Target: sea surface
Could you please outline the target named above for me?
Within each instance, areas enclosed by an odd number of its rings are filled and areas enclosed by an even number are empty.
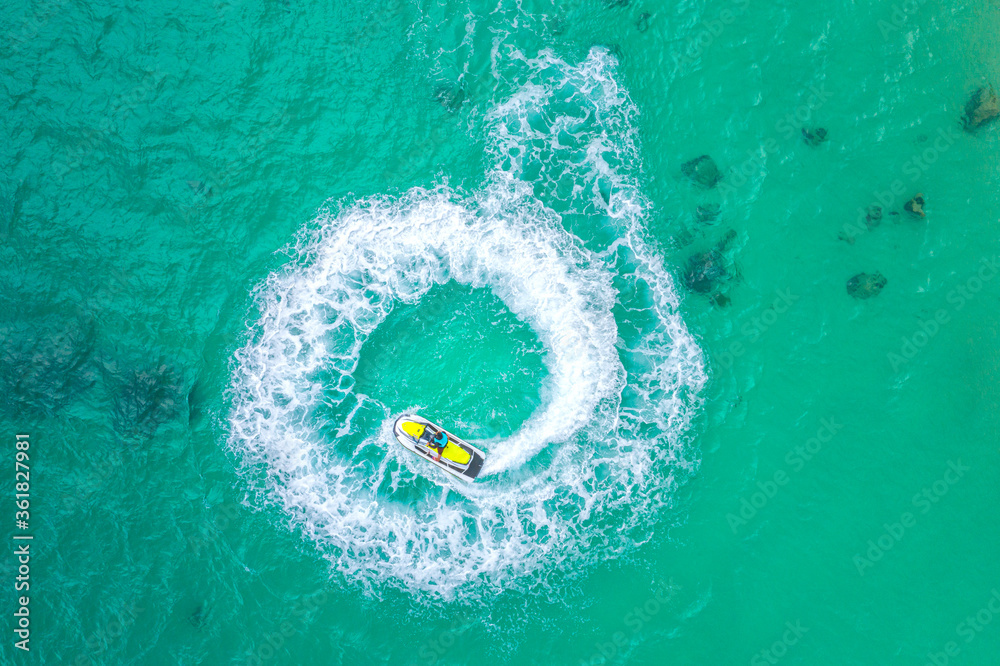
[[[33,0],[0,9],[0,91],[4,104],[0,158],[0,438],[9,473],[0,575],[0,664],[588,665],[996,665],[1000,641],[1000,122],[968,132],[962,118],[975,91],[1000,83],[1000,9],[995,2],[767,3],[756,0],[551,0],[330,2]],[[393,441],[392,420],[410,411],[437,422],[488,451],[481,479],[467,486],[421,462]],[[15,647],[17,547],[30,534],[30,652]],[[30,523],[15,524],[15,435],[30,440]]]

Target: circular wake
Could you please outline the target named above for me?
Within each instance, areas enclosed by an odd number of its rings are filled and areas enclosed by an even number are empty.
[[[372,591],[385,583],[450,596],[475,596],[481,589],[542,585],[531,573],[614,556],[649,537],[657,512],[670,504],[671,491],[695,462],[683,439],[704,379],[700,353],[677,314],[672,280],[642,240],[643,199],[619,167],[636,159],[631,127],[634,107],[614,82],[612,58],[596,49],[576,68],[548,54],[527,62],[527,79],[517,93],[491,111],[489,151],[496,164],[481,192],[465,196],[445,188],[412,190],[399,198],[377,197],[324,213],[291,246],[292,263],[270,276],[254,293],[258,318],[234,365],[229,442],[263,496],[283,509],[343,575]],[[398,303],[417,303],[433,286],[451,281],[492,291],[512,313],[531,327],[546,351],[541,405],[512,436],[480,443],[489,456],[480,480],[470,487],[453,481],[396,445],[391,434],[392,410],[355,390],[352,376],[365,341]],[[362,413],[377,413],[378,419],[357,418]]]

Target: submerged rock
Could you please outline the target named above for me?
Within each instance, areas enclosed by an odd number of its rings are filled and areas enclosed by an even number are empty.
[[[708,155],[703,155],[682,164],[682,173],[696,183],[707,188],[714,188],[722,178],[721,174],[714,160]]]
[[[681,229],[674,234],[673,239],[680,248],[686,247],[694,242],[696,238],[696,232],[690,229]]]
[[[441,83],[434,89],[434,97],[441,105],[449,111],[456,111],[464,102],[466,98],[466,92],[464,87],[460,82]]]
[[[190,624],[197,629],[201,629],[204,625],[207,618],[207,611],[205,603],[201,602],[192,612],[188,618]]]
[[[208,397],[204,384],[200,381],[195,381],[189,391],[187,396],[188,418],[189,424],[194,425],[198,424],[205,414]]]
[[[624,52],[620,44],[611,42],[597,42],[593,46],[605,49],[615,57],[620,63],[624,61]]]
[[[699,222],[706,223],[711,223],[717,219],[721,211],[721,206],[718,204],[706,204],[704,205],[699,205],[696,209],[696,216]]]
[[[194,180],[186,181],[189,188],[198,196],[211,197],[213,194],[212,187],[208,184],[202,181]]]
[[[995,120],[1000,114],[1000,102],[995,91],[991,88],[984,87],[977,90],[970,98],[965,107],[965,113],[963,117],[964,128],[968,131],[973,131]]]
[[[806,143],[811,146],[817,146],[826,141],[827,137],[827,130],[824,128],[817,128],[814,130],[809,130],[803,127],[802,132],[803,138]]]
[[[732,277],[724,252],[736,237],[736,232],[730,230],[723,239],[712,250],[696,254],[689,258],[684,276],[685,283],[690,289],[699,293],[707,294],[712,292]]]
[[[866,216],[866,225],[870,231],[881,224],[883,216],[882,208],[876,205],[872,205],[867,209]]]
[[[175,370],[166,364],[128,369],[115,381],[112,416],[112,425],[118,434],[126,438],[148,438],[155,434],[160,425],[174,419],[179,415],[181,406],[186,399],[183,380]]]
[[[13,417],[52,415],[58,412],[71,401],[80,397],[96,380],[96,368],[92,362],[93,341],[95,336],[92,322],[87,318],[77,318],[49,315],[0,325],[0,412]]]
[[[926,215],[923,209],[925,202],[922,196],[919,192],[915,197],[904,204],[904,209],[912,214],[921,217],[925,217]]]
[[[643,33],[647,31],[649,27],[649,21],[651,17],[651,14],[647,12],[643,12],[639,17],[636,23],[636,27],[638,31]]]
[[[550,18],[548,21],[549,28],[552,34],[556,36],[560,36],[566,31],[568,23],[566,17],[559,15],[557,15]]]
[[[857,299],[867,299],[878,295],[887,283],[887,279],[878,272],[870,274],[866,273],[860,273],[849,279],[846,286],[848,294]]]
[[[871,205],[864,209],[858,208],[858,217],[855,223],[848,223],[843,226],[842,230],[838,235],[838,239],[846,242],[850,244],[854,244],[857,237],[880,226],[884,218],[883,210],[881,206],[875,205]],[[890,216],[897,216],[900,214],[894,211],[889,213]]]

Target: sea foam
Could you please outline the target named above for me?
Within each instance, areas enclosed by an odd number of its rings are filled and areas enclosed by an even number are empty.
[[[648,537],[662,508],[671,506],[673,488],[697,463],[687,432],[705,379],[700,351],[681,320],[672,279],[644,239],[643,222],[648,205],[631,177],[639,160],[633,134],[635,108],[615,79],[613,58],[603,49],[594,49],[583,63],[573,66],[548,53],[524,62],[524,80],[516,93],[488,112],[489,173],[481,192],[461,193],[444,186],[338,204],[320,215],[287,250],[294,259],[254,290],[254,316],[247,341],[236,353],[232,376],[229,446],[245,466],[247,481],[312,540],[338,573],[371,593],[389,584],[446,598],[475,596],[509,587],[543,590],[543,568],[575,569],[582,563],[615,557]],[[546,352],[542,404],[511,437],[481,442],[489,457],[479,481],[467,487],[419,461],[393,441],[389,409],[380,428],[363,429],[352,419],[363,397],[353,396],[353,373],[365,341],[397,303],[417,303],[433,286],[451,281],[490,290],[533,329]],[[356,402],[340,423],[321,424],[318,414],[351,398]]]

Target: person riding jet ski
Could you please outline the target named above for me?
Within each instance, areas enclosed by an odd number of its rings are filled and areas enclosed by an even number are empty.
[[[441,459],[443,452],[448,443],[448,437],[444,432],[439,430],[436,435],[432,434],[428,428],[428,441],[427,443],[428,447],[436,449],[437,453],[435,460],[438,461]]]

